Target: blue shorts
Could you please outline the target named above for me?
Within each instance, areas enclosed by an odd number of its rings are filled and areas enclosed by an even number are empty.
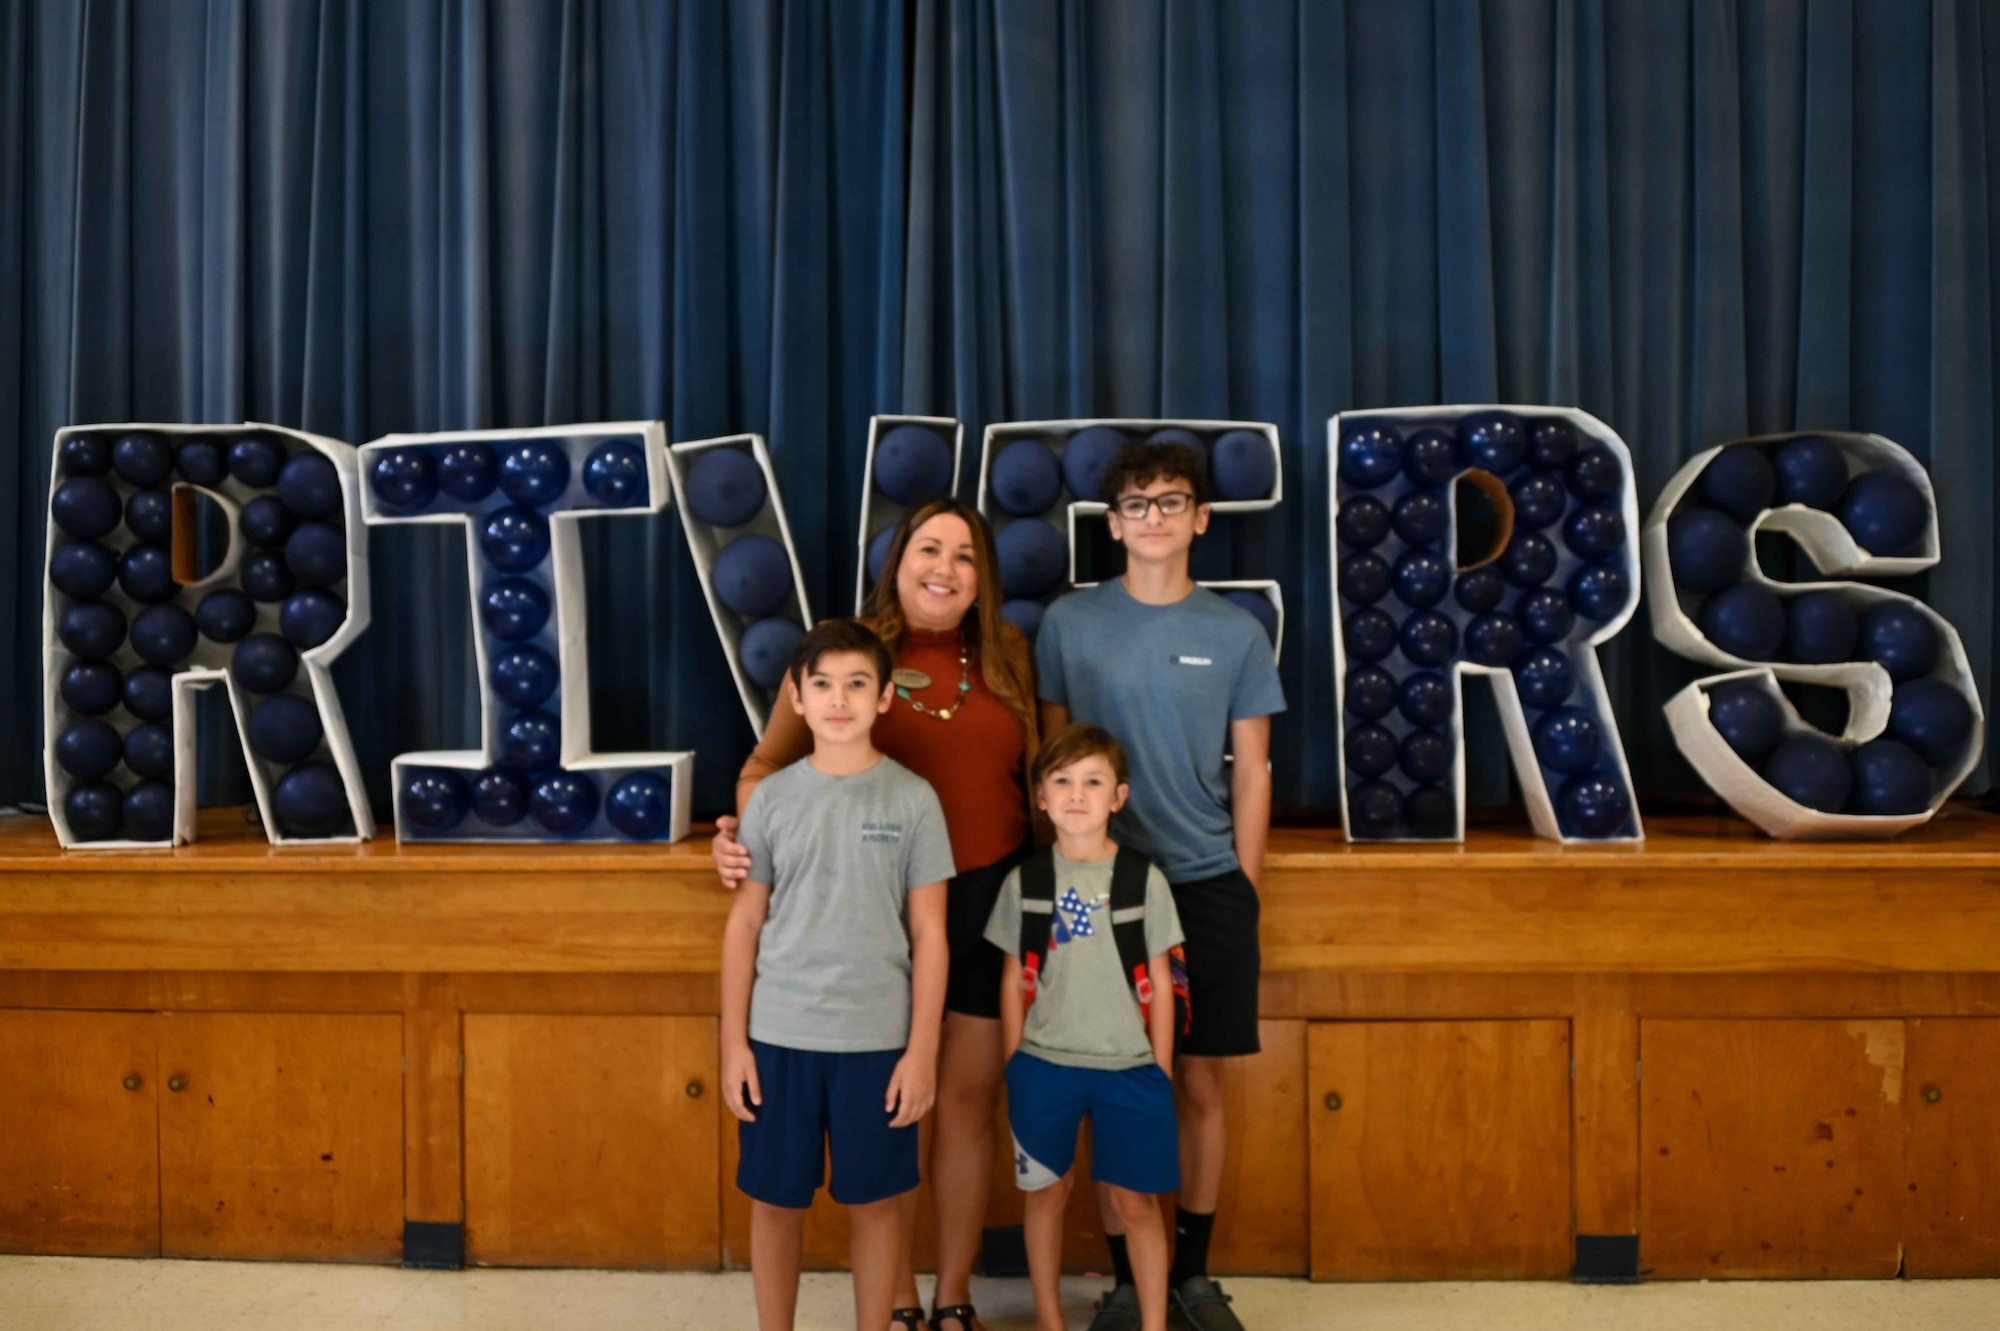
[[[1156,1063],[1121,1071],[1060,1066],[1020,1051],[1006,1065],[1009,1122],[1013,1137],[1016,1180],[1021,1191],[1038,1191],[1055,1183],[1072,1169],[1081,1121],[1088,1115],[1092,1123],[1092,1176],[1096,1180],[1142,1194],[1163,1194],[1179,1189],[1177,1118],[1172,1081]]]
[[[753,1199],[773,1206],[804,1209],[826,1178],[827,1146],[832,1153],[831,1198],[842,1205],[864,1205],[905,1193],[919,1185],[918,1127],[892,1128],[884,1100],[902,1050],[842,1053],[797,1050],[751,1041],[764,1103],[754,1107],[755,1122],[738,1122],[740,1153],[737,1187]]]

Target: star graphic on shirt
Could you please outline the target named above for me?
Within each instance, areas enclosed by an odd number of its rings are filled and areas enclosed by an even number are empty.
[[[1075,936],[1085,938],[1093,936],[1093,929],[1090,919],[1091,912],[1102,908],[1102,901],[1085,902],[1072,885],[1058,903],[1059,909],[1069,917],[1070,932]]]

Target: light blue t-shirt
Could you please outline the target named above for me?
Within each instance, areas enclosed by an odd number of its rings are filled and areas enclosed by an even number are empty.
[[[1253,615],[1203,587],[1170,606],[1137,603],[1117,579],[1064,596],[1049,607],[1037,637],[1035,655],[1040,699],[1067,707],[1073,720],[1099,725],[1115,735],[1126,750],[1131,768],[1131,797],[1112,824],[1115,839],[1147,854],[1175,884],[1212,877],[1240,868],[1234,849],[1225,752],[1230,721],[1280,713],[1287,707],[1267,635]]]

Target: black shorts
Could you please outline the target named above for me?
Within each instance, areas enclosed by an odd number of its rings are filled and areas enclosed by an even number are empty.
[[[1260,905],[1256,890],[1240,869],[1209,878],[1170,885],[1186,940],[1184,946],[1189,993],[1190,1025],[1178,1043],[1178,1053],[1200,1056],[1221,1057],[1253,1055],[1261,1051],[1258,1016],[1261,957],[1258,932]]]
[[[993,864],[961,873],[947,881],[947,933],[950,963],[945,1005],[946,1012],[998,1020],[1001,1014],[1000,995],[1006,953],[985,939],[985,931],[1007,873],[1019,863],[1030,847],[1024,846]]]

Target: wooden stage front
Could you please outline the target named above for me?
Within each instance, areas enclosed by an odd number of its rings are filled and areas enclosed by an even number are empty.
[[[1265,1053],[1233,1070],[1234,1152],[1214,1254],[1218,1270],[1332,1278],[1996,1275],[2000,1259],[2000,818],[1959,806],[1893,843],[1781,844],[1730,818],[1651,817],[1642,846],[1560,847],[1515,830],[1475,831],[1464,847],[1346,846],[1335,831],[1277,832],[1263,888]],[[670,847],[271,847],[233,811],[211,811],[196,845],[174,852],[60,852],[44,820],[0,820],[0,1250],[590,1266],[713,1266],[746,1260],[747,1215],[731,1183],[735,1137],[715,1089],[718,940],[729,900],[709,871],[705,836]],[[1102,1265],[1096,1222],[1080,1189],[1068,1238],[1075,1265]],[[810,1228],[813,1259],[837,1263],[845,1239],[830,1208]],[[1004,1161],[997,1163],[991,1224],[1020,1217]]]

